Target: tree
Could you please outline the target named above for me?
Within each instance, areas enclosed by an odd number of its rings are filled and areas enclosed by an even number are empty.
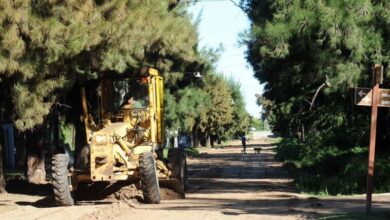
[[[6,192],[5,187],[4,169],[3,151],[4,153],[5,142],[4,131],[2,125],[5,120],[9,120],[8,116],[11,110],[9,106],[10,106],[10,101],[9,99],[7,100],[6,96],[8,96],[9,92],[8,88],[4,86],[5,81],[0,79],[0,193],[4,193]]]
[[[206,142],[206,146],[210,146],[210,136],[213,135],[222,136],[224,131],[223,125],[224,126],[232,122],[233,116],[233,108],[232,103],[233,99],[227,83],[223,77],[219,75],[215,74],[207,75],[207,79],[205,79],[205,85],[204,90],[210,95],[211,99],[211,107],[207,113],[207,122],[206,127],[204,131]]]
[[[120,73],[146,66],[152,66],[158,69],[166,75],[191,65],[197,65],[196,47],[197,35],[189,16],[186,12],[184,6],[175,6],[177,2],[168,0],[134,1],[120,0],[108,1],[104,0],[60,1],[45,0],[41,1],[28,1],[18,0],[12,1],[0,0],[0,66],[0,78],[3,82],[4,87],[8,88],[10,96],[2,97],[12,110],[12,117],[18,130],[23,131],[33,130],[43,123],[50,111],[52,105],[80,79],[90,79],[96,77],[98,72],[113,71]]]
[[[341,106],[348,112],[346,103],[349,98],[349,89],[357,85],[368,85],[370,69],[373,63],[380,63],[387,64],[389,43],[385,40],[389,34],[389,14],[386,10],[390,5],[387,1],[371,1],[367,0],[349,1],[314,1],[306,0],[284,1],[267,1],[250,0],[241,2],[252,21],[252,26],[245,41],[248,47],[247,57],[255,71],[255,75],[265,86],[263,97],[273,105],[267,110],[273,118],[274,130],[287,134],[304,126],[308,131],[315,131],[317,125],[325,123],[331,115],[338,115]],[[309,108],[310,101],[316,90],[327,78],[331,86],[320,93],[311,112]],[[344,123],[350,123],[347,116]],[[277,124],[284,125],[278,128]],[[321,111],[321,107],[327,110]],[[314,123],[319,120],[323,122]],[[320,114],[325,112],[325,116]],[[279,129],[288,129],[283,131]]]
[[[191,63],[195,60],[194,47],[197,41],[197,37],[189,18],[181,7],[174,8],[169,11],[169,1],[163,1],[153,0],[148,2],[119,0],[113,1],[95,1],[91,0],[62,2],[58,1],[6,1],[1,2],[0,30],[4,33],[0,38],[0,77],[5,78],[12,78],[12,100],[15,110],[14,118],[16,127],[20,130],[28,130],[43,122],[44,118],[49,112],[50,106],[55,102],[58,95],[71,87],[78,78],[87,78],[94,77],[98,72],[107,71],[125,72],[130,68],[137,68],[150,65],[159,69],[166,74],[175,69],[175,63]]]
[[[167,90],[165,93],[165,103],[166,109],[164,113],[165,123],[171,131],[180,131],[180,133],[184,133],[191,134],[194,143],[197,147],[198,143],[198,131],[203,131],[207,122],[207,116],[206,114],[211,105],[210,97],[207,92],[203,91],[200,87],[189,86],[181,89],[172,94]]]
[[[360,164],[364,164],[365,152],[368,138],[367,126],[369,119],[367,110],[354,106],[352,88],[356,86],[371,87],[371,69],[374,63],[382,63],[385,67],[385,74],[389,75],[389,68],[390,2],[383,0],[355,0],[351,1],[341,0],[314,1],[310,0],[242,0],[241,4],[251,19],[252,26],[243,40],[248,47],[247,58],[255,72],[255,76],[266,86],[260,100],[273,131],[285,138],[280,145],[279,151],[287,160],[296,161],[301,172],[298,179],[315,179],[316,183],[310,185],[325,186],[320,189],[334,193],[353,192],[363,193],[360,182],[364,183],[364,169],[356,169]],[[388,109],[379,109],[378,143],[378,159],[387,158],[390,152],[386,146],[390,143],[388,124],[389,124]],[[311,101],[319,89],[325,82],[331,86],[320,91],[315,101]],[[378,185],[388,186],[389,177],[382,177]],[[388,87],[390,82],[384,82],[383,87]],[[357,153],[356,149],[364,149]],[[384,167],[388,167],[388,163],[384,163]],[[331,177],[335,180],[328,181]]]
[[[207,128],[208,133],[219,131],[225,122],[220,123],[216,120],[230,120],[232,108],[222,103],[217,93],[230,100],[228,90],[214,77],[208,78],[218,85],[214,91],[212,85],[205,86],[204,81],[192,83],[185,79],[180,79],[180,73],[198,71],[206,74],[213,72],[216,56],[214,50],[201,50],[197,48],[198,38],[195,27],[192,23],[185,4],[176,4],[180,1],[168,0],[133,1],[123,0],[83,0],[79,1],[33,0],[29,1],[17,0],[12,1],[0,0],[0,79],[7,96],[0,94],[17,129],[23,132],[38,132],[38,128],[47,118],[52,106],[74,87],[77,82],[96,78],[98,73],[105,72],[121,73],[147,66],[155,67],[164,75],[167,91],[166,102],[171,106],[180,102],[189,102],[189,110],[180,105],[177,111],[167,111],[167,125],[178,126],[187,131],[193,124],[195,131]],[[212,103],[213,109],[209,111],[207,103]],[[193,87],[184,89],[188,85]],[[206,87],[207,92],[202,91]]]
[[[248,113],[245,108],[245,102],[240,90],[241,86],[238,82],[236,82],[232,79],[228,79],[227,83],[231,92],[232,101],[231,103],[233,107],[233,116],[231,123],[228,124],[224,126],[225,130],[225,135],[224,133],[223,138],[228,139],[232,139],[247,132],[249,129],[251,121]]]

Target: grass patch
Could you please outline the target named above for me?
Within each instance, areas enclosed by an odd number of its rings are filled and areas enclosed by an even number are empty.
[[[282,140],[282,138],[278,137],[273,137],[275,138],[270,138],[272,144],[279,144]]]
[[[193,157],[198,157],[200,153],[199,152],[196,148],[192,148],[193,147],[189,148],[185,148],[185,151],[188,156]]]
[[[302,142],[296,139],[284,139],[277,145],[275,158],[284,162],[284,167],[288,169],[294,177],[296,187],[301,191],[315,195],[340,195],[361,194],[365,192],[366,186],[367,164],[367,147],[359,146],[346,146],[342,147],[323,144],[321,139],[315,138],[315,139]],[[390,165],[388,161],[388,154],[381,153],[377,155],[375,166],[375,193],[390,192]]]
[[[216,149],[224,149],[225,147],[225,145],[220,144],[218,145],[214,145],[213,148]]]

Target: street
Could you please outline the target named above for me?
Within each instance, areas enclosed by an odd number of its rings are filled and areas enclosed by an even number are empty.
[[[216,148],[200,148],[200,156],[195,158],[188,158],[189,178],[189,189],[185,200],[179,199],[163,200],[161,204],[150,205],[141,203],[135,199],[121,200],[110,198],[99,200],[93,200],[79,201],[77,205],[72,207],[54,207],[49,195],[44,196],[13,194],[0,195],[0,219],[109,219],[125,219],[130,217],[134,219],[221,219],[315,219],[321,216],[340,214],[350,212],[364,214],[365,200],[365,195],[352,196],[324,197],[317,197],[297,192],[287,171],[283,168],[281,163],[274,160],[273,142],[274,140],[259,133],[256,133],[252,136],[258,138],[249,140],[247,154],[241,154],[241,146],[239,141],[234,142],[230,145]],[[373,211],[390,211],[390,194],[374,195]],[[260,153],[255,153],[253,147],[261,148]]]

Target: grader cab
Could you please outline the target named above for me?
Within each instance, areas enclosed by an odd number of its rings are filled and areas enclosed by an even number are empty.
[[[77,191],[78,183],[84,183],[126,181],[140,183],[143,192],[144,202],[149,203],[160,203],[160,191],[159,182],[163,183],[183,196],[186,185],[186,159],[185,154],[177,149],[164,148],[163,101],[163,80],[156,69],[145,68],[138,72],[129,74],[114,75],[109,73],[101,75],[100,79],[98,109],[92,109],[98,114],[99,120],[94,119],[87,108],[88,104],[85,87],[81,86],[81,93],[82,119],[85,129],[85,145],[79,157],[83,164],[76,167],[68,165],[69,158],[65,153],[54,154],[52,162],[54,195],[57,205],[65,206],[74,204],[73,196]]]

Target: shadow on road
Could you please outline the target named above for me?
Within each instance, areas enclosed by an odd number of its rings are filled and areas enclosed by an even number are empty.
[[[337,210],[342,209],[344,213],[357,213],[364,214],[364,198],[360,199],[330,199],[323,203],[321,199],[313,198],[300,198],[292,196],[281,195],[281,199],[274,195],[272,199],[264,198],[266,199],[249,199],[241,200],[233,198],[229,199],[223,198],[198,197],[189,199],[188,204],[191,204],[190,210],[200,210],[219,211],[226,215],[256,214],[263,215],[275,215],[279,216],[298,215],[310,219],[317,219],[321,216],[326,216],[332,213],[334,214],[343,213]],[[388,207],[390,206],[390,202],[385,202],[381,204],[381,207],[375,207],[376,212],[387,213],[388,215]],[[179,203],[170,205],[169,210],[187,210],[190,208]]]
[[[47,208],[56,207],[54,200],[52,196],[48,196],[34,202],[20,201],[15,202],[15,204],[17,204],[21,206],[33,206],[39,208]]]
[[[304,219],[318,219],[318,217],[325,216],[330,214],[352,212],[364,213],[365,198],[363,197],[349,199],[344,197],[331,199],[327,198],[323,200],[315,197],[311,197],[299,194],[298,190],[294,187],[292,178],[282,164],[274,159],[273,144],[254,144],[257,142],[247,146],[248,154],[241,154],[241,145],[230,146],[215,150],[208,150],[198,158],[194,158],[189,161],[189,189],[186,201],[172,201],[167,204],[169,210],[176,210],[180,211],[191,210],[197,210],[216,211],[228,216],[237,216],[245,214],[251,214],[277,216],[299,216]],[[383,202],[374,205],[376,212],[388,211],[388,207],[390,207],[390,202]],[[253,152],[253,147],[264,147],[258,155]],[[154,209],[163,209],[154,205]]]
[[[45,184],[41,184],[39,185],[30,183],[26,180],[16,179],[11,179],[6,182],[6,190],[8,193],[21,194],[30,195],[45,196],[52,193],[52,185],[49,183]]]

